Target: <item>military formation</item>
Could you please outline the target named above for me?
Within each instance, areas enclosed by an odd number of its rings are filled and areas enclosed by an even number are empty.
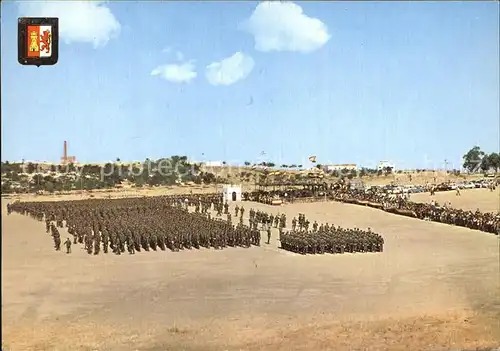
[[[254,192],[244,194],[243,199],[268,203],[273,199],[279,198],[291,202],[296,201],[301,198],[315,198],[322,201],[325,197],[330,200],[372,207],[393,213],[421,219],[440,222],[452,225],[461,226],[498,235],[500,232],[500,214],[490,213],[484,213],[478,210],[472,211],[454,208],[448,205],[440,205],[435,202],[430,204],[411,202],[407,196],[400,195],[398,196],[374,189],[367,191],[363,189],[351,189],[347,184],[340,183],[331,185],[325,185],[319,189],[312,188],[268,191],[259,190]]]
[[[125,253],[134,254],[135,252],[165,250],[178,251],[186,249],[242,247],[260,246],[260,231],[243,224],[244,209],[239,207],[236,216],[240,216],[240,221],[236,226],[232,222],[231,215],[228,211],[229,206],[218,196],[187,196],[186,195],[105,200],[100,199],[54,202],[16,202],[8,205],[8,214],[15,212],[30,216],[39,221],[45,221],[47,233],[52,234],[56,251],[61,250],[61,237],[58,229],[66,227],[72,239],[68,238],[64,243],[67,253],[71,253],[71,244],[81,244],[89,255],[112,252],[119,255]],[[226,214],[226,220],[219,218],[211,218],[209,209]]]
[[[282,232],[280,236],[281,248],[288,251],[303,254],[323,254],[327,253],[336,254],[362,252],[383,252],[384,241],[381,235],[374,232],[369,228],[365,231],[357,228],[351,229],[346,229],[336,226],[327,224],[318,224],[315,220],[312,224],[312,228],[310,228],[310,222],[304,214],[299,214],[298,218],[292,218],[292,230],[287,232]]]
[[[286,228],[286,214],[279,214],[275,215],[261,211],[257,211],[250,209],[249,215],[249,219],[250,227],[256,229],[260,228],[268,230],[267,229],[274,226],[274,228],[282,229]]]
[[[118,254],[162,250],[178,251],[188,249],[261,246],[261,231],[267,232],[267,244],[271,239],[272,228],[278,229],[281,247],[286,250],[303,254],[357,252],[381,252],[383,248],[383,238],[370,230],[346,229],[336,226],[309,221],[303,213],[291,220],[291,227],[287,226],[286,214],[275,214],[249,209],[245,218],[246,209],[241,204],[231,209],[221,194],[183,195],[117,199],[93,199],[74,201],[42,202],[17,202],[7,205],[8,214],[15,212],[23,214],[45,223],[46,232],[52,236],[55,250],[60,251],[62,243],[69,255],[72,245],[81,244],[89,254],[112,253]],[[452,208],[448,205],[416,203],[403,196],[396,196],[378,191],[368,191],[353,189],[343,185],[321,189],[327,191],[323,196],[335,201],[374,207],[388,212],[426,220],[436,221],[497,234],[500,234],[500,215]],[[311,188],[281,193],[260,191],[244,194],[247,199],[267,200],[276,196],[287,196],[291,199],[311,195]],[[59,231],[65,227],[70,236],[64,242]]]
[[[76,201],[44,202],[15,202],[7,206],[8,213],[16,212],[46,223],[46,230],[53,238],[55,250],[60,251],[62,242],[60,228],[66,228],[70,236],[63,243],[67,254],[71,253],[72,245],[80,244],[88,254],[113,253],[119,255],[125,253],[134,254],[141,251],[151,251],[163,250],[178,251],[186,249],[241,247],[261,246],[261,231],[267,232],[267,244],[270,244],[272,228],[278,229],[282,249],[304,254],[309,253],[376,252],[382,251],[383,239],[375,233],[358,229],[344,229],[315,222],[310,226],[309,220],[302,214],[292,220],[292,228],[287,233],[287,218],[284,213],[273,214],[251,208],[248,212],[248,225],[244,224],[245,207],[239,205],[235,206],[233,211],[229,211],[229,205],[223,201],[222,196],[211,194],[209,195],[189,195],[115,199],[92,199]],[[233,225],[233,218],[237,219],[237,224]]]

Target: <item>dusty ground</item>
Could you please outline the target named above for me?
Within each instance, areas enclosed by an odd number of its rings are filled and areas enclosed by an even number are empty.
[[[452,207],[461,208],[474,211],[478,209],[483,212],[489,212],[500,213],[500,187],[496,187],[498,188],[492,192],[487,189],[464,189],[460,191],[461,195],[457,196],[455,191],[437,192],[432,196],[428,193],[411,194],[411,201],[430,203],[433,199],[439,203],[437,204],[443,204],[451,201]]]
[[[250,206],[270,212],[285,212],[290,219],[301,211],[313,220],[349,227],[371,228],[384,236],[386,244],[384,253],[305,256],[296,255],[279,250],[275,232],[271,245],[262,248],[141,253],[134,255],[107,255],[89,256],[75,244],[71,255],[53,251],[51,237],[44,233],[44,224],[16,214],[5,216],[5,200],[2,200],[2,341],[11,350],[320,350],[433,350],[500,346],[500,324],[499,242],[496,236],[476,231],[392,215],[375,209],[336,203],[298,204],[276,207],[246,202],[247,213]]]

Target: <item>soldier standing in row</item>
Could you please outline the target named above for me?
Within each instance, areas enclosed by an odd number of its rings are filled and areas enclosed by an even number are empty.
[[[271,236],[271,228],[272,227],[268,226],[267,231],[267,244],[270,244]]]

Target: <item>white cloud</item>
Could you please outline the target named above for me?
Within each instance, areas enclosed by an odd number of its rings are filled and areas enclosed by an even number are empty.
[[[210,84],[215,85],[230,85],[235,83],[240,80],[245,79],[253,69],[254,65],[254,61],[251,57],[240,52],[236,52],[235,54],[221,61],[212,63],[206,67],[206,77]]]
[[[159,76],[166,80],[174,83],[178,83],[189,82],[197,77],[197,73],[193,62],[187,62],[180,64],[169,64],[161,65],[155,68],[151,73],[152,76]]]
[[[176,50],[175,52],[173,48],[174,47],[168,46],[161,51],[164,53],[170,56],[174,54],[177,61],[183,61],[184,57],[184,54],[180,51]]]
[[[250,17],[241,24],[241,28],[254,36],[256,50],[265,52],[274,51],[286,51],[311,52],[325,45],[331,37],[325,24],[317,18],[308,17],[299,5],[289,2],[277,2],[276,1],[259,3]]]
[[[39,17],[59,17],[59,34],[62,40],[67,43],[77,42],[92,43],[95,48],[106,45],[109,40],[119,35],[121,28],[120,24],[111,11],[102,1],[24,1],[18,3],[19,14],[22,16]]]

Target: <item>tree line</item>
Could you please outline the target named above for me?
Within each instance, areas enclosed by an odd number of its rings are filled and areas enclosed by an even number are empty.
[[[43,165],[30,162],[24,163],[17,163],[1,162],[2,186],[2,193],[23,192],[34,192],[42,190],[50,192],[58,191],[104,189],[117,187],[126,180],[137,187],[150,186],[170,186],[180,183],[210,184],[227,182],[227,179],[218,176],[212,172],[202,171],[200,164],[189,162],[186,156],[175,155],[168,158],[163,158],[156,160],[147,159],[141,163],[126,165],[122,165],[118,157],[115,162],[102,165],[85,164],[81,165]],[[474,146],[463,157],[463,168],[469,172],[486,172],[492,170],[498,172],[500,168],[500,153],[486,153],[478,146]],[[389,167],[382,169],[363,168],[358,170],[350,169],[334,170],[327,172],[331,177],[352,179],[358,177],[389,175],[393,173],[393,169]],[[272,162],[263,162],[256,164],[245,161],[244,166],[260,166],[268,168],[275,168],[276,164]],[[282,164],[280,168],[285,169],[302,169],[302,165],[296,164]],[[243,179],[249,180],[252,174],[248,172],[242,172],[238,175]],[[459,176],[460,171],[454,170],[449,172]],[[317,163],[316,168],[323,170],[323,165]],[[161,168],[162,164],[168,164],[167,170]],[[295,178],[299,179],[303,175],[297,174]],[[263,176],[270,172],[264,169]],[[396,173],[402,173],[399,169]],[[416,170],[417,173],[424,170]]]
[[[187,162],[187,156],[174,156],[155,160],[147,159],[141,163],[126,165],[121,164],[118,158],[116,162],[102,165],[85,164],[78,166],[73,164],[61,165],[45,165],[28,162],[26,164],[1,162],[2,184],[2,193],[46,191],[50,192],[59,191],[103,189],[116,187],[127,181],[138,187],[146,186],[174,185],[182,182],[186,183],[191,182],[198,184],[211,184],[223,180],[216,177],[213,173],[201,171],[199,164]]]
[[[500,154],[496,152],[488,153],[484,152],[479,146],[473,146],[463,157],[463,168],[471,173],[486,172],[493,170],[496,172],[498,172],[500,168]]]

